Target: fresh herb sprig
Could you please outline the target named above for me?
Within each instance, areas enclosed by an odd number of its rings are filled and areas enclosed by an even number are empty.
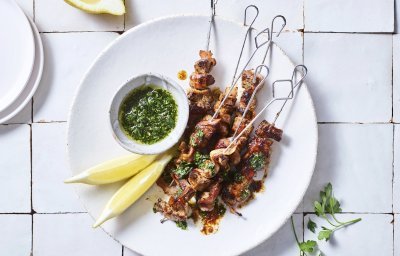
[[[305,256],[309,255],[306,253],[312,253],[315,249],[316,251],[317,243],[317,242],[313,240],[309,240],[301,242],[299,240],[295,229],[293,217],[291,217],[291,224],[295,239],[300,251],[300,256]]]
[[[340,203],[333,195],[333,191],[331,183],[328,183],[325,187],[323,191],[320,192],[320,200],[314,202],[314,209],[317,216],[326,220],[329,225],[332,227],[330,228],[321,225],[321,229],[318,234],[318,240],[322,240],[329,241],[333,233],[339,229],[358,222],[361,221],[361,218],[343,222],[337,219],[335,214],[343,212],[341,208]],[[309,240],[300,242],[297,236],[294,224],[293,217],[291,217],[291,223],[296,242],[299,248],[300,256],[306,256],[311,253],[317,250],[318,245],[315,240]],[[317,228],[317,224],[309,218],[307,225],[307,227],[311,232],[315,233]],[[319,256],[322,256],[322,252],[319,252]],[[333,220],[328,217],[330,216]]]
[[[329,228],[322,225],[322,229],[318,235],[318,239],[328,241],[334,232],[339,229],[344,227],[361,221],[361,218],[354,219],[349,221],[341,222],[343,221],[338,220],[335,214],[343,212],[341,208],[340,203],[333,195],[332,186],[329,182],[324,189],[324,190],[320,192],[320,201],[314,201],[314,208],[316,215],[326,220],[333,228]],[[330,215],[333,220],[329,220],[331,219],[327,216]]]

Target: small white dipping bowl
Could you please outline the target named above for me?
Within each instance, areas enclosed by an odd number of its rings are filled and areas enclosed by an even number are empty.
[[[185,130],[188,121],[189,113],[189,103],[185,92],[182,87],[175,82],[173,80],[159,74],[149,73],[137,76],[129,80],[124,84],[122,86],[113,97],[109,113],[110,121],[114,137],[118,143],[128,151],[139,154],[159,154],[169,149],[177,143]],[[153,144],[144,144],[135,141],[124,133],[123,129],[120,125],[119,120],[119,109],[126,96],[133,90],[143,85],[154,85],[170,92],[174,99],[177,105],[177,120],[175,128],[162,140]]]

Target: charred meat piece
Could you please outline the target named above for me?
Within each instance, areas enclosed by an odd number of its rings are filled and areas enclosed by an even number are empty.
[[[242,75],[242,86],[246,91],[246,89],[253,88],[253,89],[261,82],[263,78],[262,75],[258,74],[257,75],[255,81],[254,80],[254,70],[245,70]]]
[[[189,102],[189,107],[190,115],[203,115],[212,110],[213,103],[214,101],[213,96],[210,90],[210,89],[199,90],[191,88],[189,88],[187,94]]]
[[[206,191],[202,193],[197,203],[201,211],[212,211],[214,208],[216,200],[222,188],[221,178],[212,183]]]
[[[278,142],[281,141],[283,132],[281,129],[277,128],[272,124],[271,124],[265,120],[263,120],[258,127],[255,132],[257,136],[265,138],[269,138],[273,139]]]
[[[246,161],[250,159],[254,154],[259,153],[263,154],[266,158],[269,158],[270,154],[271,146],[273,143],[273,141],[267,138],[264,138],[256,136],[249,142],[248,149],[246,153],[244,154],[243,159],[247,165]]]
[[[190,77],[190,87],[194,89],[201,90],[209,89],[207,87],[215,83],[215,80],[213,76],[209,74],[204,74],[193,72]]]
[[[232,115],[236,108],[235,103],[236,105],[237,97],[237,87],[235,87],[226,99],[223,106],[220,109],[218,113],[218,118],[222,119],[221,120],[219,131],[218,131],[221,136],[222,137],[226,137],[229,133],[230,128],[232,121]],[[215,104],[214,108],[215,113],[221,105],[222,102],[224,98],[227,94],[230,88],[226,88],[225,93],[221,93],[218,100]]]
[[[253,178],[256,172],[252,167],[246,166],[239,172],[234,174],[234,181],[225,186],[222,192],[222,197],[223,201],[231,207],[235,208],[243,204],[250,198],[251,192],[249,188],[250,184],[253,182]]]
[[[208,177],[207,176],[203,170],[198,168],[196,168],[192,170],[189,175],[188,180],[192,188],[197,191],[202,191],[208,187],[211,182],[210,178]]]
[[[177,165],[178,164],[182,162],[190,163],[194,160],[193,159],[195,152],[194,148],[189,146],[186,142],[182,141],[179,146],[179,149],[180,153],[178,158],[176,161]]]
[[[213,116],[207,115],[201,120],[201,121],[197,123],[192,134],[190,136],[189,140],[189,144],[190,146],[199,149],[206,147],[211,139],[217,131],[221,120],[219,119],[215,119],[211,121],[212,117]]]
[[[243,72],[242,77],[242,87],[244,90],[241,96],[238,109],[241,114],[243,114],[246,107],[249,103],[251,109],[253,110],[248,112],[254,112],[255,106],[256,104],[255,99],[250,103],[250,99],[256,88],[263,78],[260,74],[258,74],[254,77],[255,75],[253,70],[247,70]]]
[[[161,199],[158,199],[153,208],[154,212],[160,212],[166,218],[173,221],[185,221],[190,217],[192,213],[192,209],[191,208],[187,202],[177,201],[172,197],[171,196],[167,203]]]
[[[216,64],[216,60],[217,59],[213,58],[213,55],[211,51],[206,51],[200,50],[199,55],[201,59],[196,62],[194,66],[196,72],[201,74],[205,74],[210,73],[212,69]]]

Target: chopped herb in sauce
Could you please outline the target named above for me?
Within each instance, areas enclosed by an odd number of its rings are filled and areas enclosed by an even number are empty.
[[[146,144],[153,144],[165,138],[175,127],[177,119],[177,105],[171,93],[154,85],[148,86],[144,85],[132,91],[123,101],[119,110],[119,120],[124,132],[134,140]]]
[[[182,229],[183,230],[187,230],[187,222],[185,221],[176,221],[176,226]]]
[[[199,152],[195,152],[194,157],[194,163],[198,166],[199,166],[205,162],[206,160],[210,159],[208,155],[202,154]]]
[[[193,164],[192,163],[182,162],[176,167],[177,168],[172,170],[172,171],[179,179],[183,178],[189,174],[193,168]]]
[[[194,156],[194,161],[195,165],[201,169],[205,170],[209,170],[211,173],[211,175],[215,175],[215,166],[214,162],[211,161],[209,155],[202,154],[198,152],[196,152]]]
[[[204,132],[200,129],[196,128],[196,129],[195,133],[191,135],[189,143],[190,143],[190,146],[196,147],[199,143],[200,142],[203,140]]]
[[[265,156],[261,153],[255,153],[250,159],[250,166],[255,169],[259,169],[265,166],[266,162]]]

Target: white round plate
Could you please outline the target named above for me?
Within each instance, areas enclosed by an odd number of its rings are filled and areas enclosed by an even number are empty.
[[[205,236],[191,221],[187,231],[180,230],[173,222],[160,223],[161,215],[153,213],[152,208],[154,203],[163,192],[155,185],[139,200],[122,215],[106,223],[102,227],[109,235],[129,248],[143,255],[232,255],[237,255],[250,249],[267,239],[282,226],[295,210],[302,199],[312,176],[316,159],[317,141],[317,131],[316,118],[312,100],[305,84],[296,91],[296,99],[289,104],[276,125],[283,128],[284,134],[282,143],[275,143],[270,166],[270,174],[266,181],[266,190],[261,193],[248,205],[239,211],[246,217],[242,218],[227,212],[220,224],[219,231],[215,234]],[[156,72],[175,79],[178,71],[183,69],[191,73],[195,61],[199,59],[198,52],[204,47],[208,26],[208,17],[198,16],[179,16],[160,19],[135,27],[121,36],[104,51],[100,55],[88,71],[79,88],[70,111],[68,135],[68,157],[73,176],[94,165],[127,153],[114,139],[109,129],[108,111],[110,99],[121,84],[136,74]],[[217,65],[213,71],[216,81],[216,85],[222,88],[230,83],[234,68],[246,28],[236,23],[216,18],[210,46],[217,60]],[[265,86],[258,96],[259,108],[271,99],[271,83],[278,79],[291,79],[294,65],[279,47],[274,45],[268,63],[271,71]],[[98,217],[105,204],[122,183],[103,186],[76,185],[77,192],[91,216]],[[278,107],[278,103],[263,116],[270,121]],[[187,89],[189,81],[176,80],[182,86]],[[244,60],[248,58],[251,48],[245,47]],[[254,68],[259,60],[255,60],[252,65]]]
[[[24,89],[14,102],[9,106],[2,111],[0,111],[0,124],[5,122],[9,120],[20,112],[30,101],[36,90],[38,86],[41,79],[43,69],[44,57],[43,51],[43,47],[39,32],[36,27],[33,21],[29,18],[30,25],[34,33],[35,47],[35,56],[34,66],[30,77],[27,84]]]
[[[13,0],[2,0],[0,3],[0,40],[1,44],[0,51],[0,68],[1,72],[0,81],[0,111],[2,111],[12,104],[22,92],[26,86],[32,72],[35,56],[35,45],[32,30],[29,22],[26,16]]]

